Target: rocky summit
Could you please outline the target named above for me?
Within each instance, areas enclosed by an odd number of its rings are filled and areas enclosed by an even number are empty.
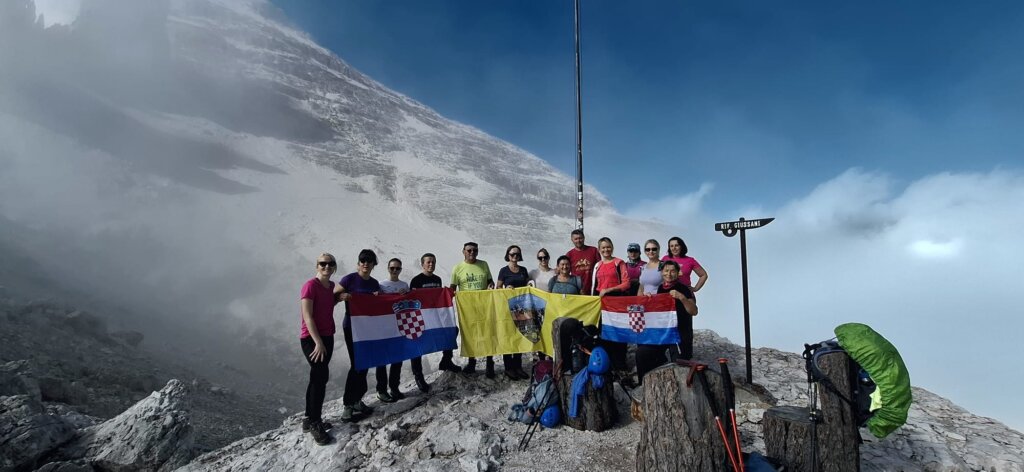
[[[629,417],[629,399],[617,388],[616,395],[623,423],[603,433],[583,432],[564,427],[538,430],[524,453],[516,449],[527,426],[506,420],[510,405],[521,401],[526,383],[436,371],[427,376],[433,387],[430,393],[419,393],[410,381],[401,387],[409,397],[391,405],[370,401],[376,412],[361,422],[353,424],[340,421],[341,405],[339,399],[325,404],[325,419],[333,424],[331,445],[319,446],[301,428],[301,415],[288,417],[281,426],[193,458],[193,436],[187,399],[189,390],[180,382],[172,381],[119,416],[97,424],[58,408],[46,407],[32,394],[6,389],[0,399],[4,427],[0,427],[0,464],[3,470],[154,470],[355,470],[378,471],[423,470],[432,471],[633,470],[640,425]],[[862,469],[868,471],[1024,471],[1024,435],[992,419],[979,417],[924,389],[914,388],[914,404],[907,424],[882,441],[862,433]],[[754,349],[754,387],[738,383],[737,408],[744,451],[764,451],[760,422],[765,409],[778,404],[807,405],[807,392],[801,356],[771,348]],[[696,357],[710,359],[724,356],[733,360],[736,372],[744,372],[742,348],[709,331],[697,331]],[[28,385],[13,368],[5,385]],[[334,397],[341,392],[337,373],[328,393]],[[436,353],[424,362],[436,363]]]

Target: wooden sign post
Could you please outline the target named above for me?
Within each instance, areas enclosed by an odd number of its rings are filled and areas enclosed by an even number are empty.
[[[747,220],[740,217],[738,221],[724,222],[715,224],[715,230],[721,232],[727,237],[732,237],[739,233],[740,237],[742,284],[743,296],[746,364],[746,380],[748,384],[752,383],[752,368],[751,351],[749,305],[747,267],[745,230],[763,227],[772,222],[775,218],[767,218],[751,220]]]

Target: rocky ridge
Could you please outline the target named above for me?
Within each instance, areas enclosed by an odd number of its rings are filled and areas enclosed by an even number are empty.
[[[510,405],[519,401],[526,384],[499,379],[468,378],[448,373],[431,374],[435,391],[426,395],[415,393],[395,405],[373,404],[378,410],[372,417],[357,425],[342,424],[337,420],[341,408],[340,401],[326,405],[326,419],[335,421],[334,444],[320,448],[298,429],[299,416],[290,418],[279,428],[195,458],[184,470],[271,469],[301,466],[309,470],[351,469],[372,471],[401,470],[513,470],[632,470],[639,429],[628,414],[629,400],[618,389],[616,393],[624,424],[603,433],[581,432],[566,428],[542,429],[535,435],[526,453],[515,450],[526,426],[505,420]],[[925,389],[914,388],[915,400],[908,423],[883,441],[863,434],[862,469],[868,471],[1024,471],[1024,435],[992,419],[975,416]],[[764,348],[754,350],[754,382],[765,390],[741,387],[736,400],[745,450],[764,451],[760,425],[763,410],[777,404],[807,404],[803,360],[797,354]],[[696,357],[701,358],[729,357],[737,365],[734,372],[744,372],[742,348],[708,330],[697,332]],[[403,390],[416,388],[407,382]]]

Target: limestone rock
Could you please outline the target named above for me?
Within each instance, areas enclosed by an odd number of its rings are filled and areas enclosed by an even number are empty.
[[[103,469],[122,470],[172,470],[187,463],[193,456],[194,435],[187,409],[187,390],[185,385],[177,380],[171,380],[163,389],[152,394],[116,417],[100,424],[86,429],[81,436],[60,452],[61,459],[76,459],[83,458]]]
[[[40,459],[74,437],[75,429],[58,416],[48,415],[38,399],[26,395],[0,397],[0,470],[14,470],[32,467]]]
[[[13,361],[0,365],[0,396],[27,395],[39,401],[42,399],[39,383],[35,380],[36,379],[28,360],[20,360],[18,361]]]

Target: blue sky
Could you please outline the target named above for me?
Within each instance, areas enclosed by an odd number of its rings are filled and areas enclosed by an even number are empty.
[[[762,2],[622,2],[582,1],[585,178],[625,211],[656,195],[696,193],[702,184],[711,184],[702,200],[707,210],[731,220],[741,208],[778,206],[853,167],[883,172],[903,183],[936,172],[986,171],[1019,166],[1024,142],[1024,59],[1018,52],[1024,41],[1024,4],[1013,2],[962,3],[902,2],[896,9],[888,2],[770,4]],[[276,2],[296,24],[362,72],[456,120],[470,124],[540,156],[573,176],[575,171],[572,1],[426,1],[350,2],[291,0]],[[624,170],[645,182],[640,186],[622,184]]]
[[[980,413],[1024,430],[1024,409],[1004,392],[1024,390],[1024,362],[1018,354],[1024,316],[1017,299],[1023,254],[1011,222],[1024,220],[1024,75],[1024,2],[709,2],[584,0],[582,13],[585,177],[628,216],[660,218],[680,226],[692,252],[713,276],[701,296],[702,318],[694,324],[742,340],[737,241],[712,232],[713,222],[775,215],[779,219],[749,238],[753,344],[798,351],[803,343],[825,339],[834,326],[851,320],[868,323],[900,347],[915,383]],[[450,117],[520,146],[574,176],[575,139],[572,0],[418,1],[335,1],[289,0],[276,2],[297,25],[360,71]],[[993,383],[968,382],[949,373],[971,371]],[[647,235],[638,229],[632,241],[669,235]]]

